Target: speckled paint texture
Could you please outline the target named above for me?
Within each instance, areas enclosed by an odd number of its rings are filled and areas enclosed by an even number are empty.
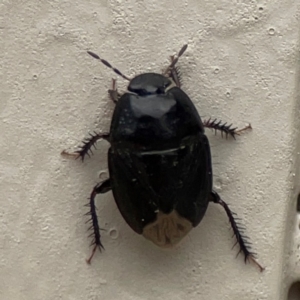
[[[2,0],[0,4],[0,191],[0,298],[5,299],[122,300],[188,299],[193,300],[292,300],[299,299],[295,293],[287,298],[289,286],[300,279],[300,241],[296,202],[300,186],[299,169],[300,146],[299,141],[299,56],[300,2],[296,0],[234,1],[217,0],[143,1],[134,0],[36,1]],[[254,265],[244,265],[242,256],[235,258],[238,249],[230,250],[234,242],[226,214],[221,207],[211,204],[201,224],[174,250],[162,250],[132,231],[121,217],[111,193],[97,197],[99,219],[103,232],[104,251],[95,255],[91,266],[84,261],[90,253],[84,205],[93,187],[107,171],[106,155],[109,144],[100,140],[94,156],[83,163],[63,158],[59,153],[64,149],[74,149],[86,135],[96,129],[103,132],[108,131],[114,105],[108,98],[107,91],[115,74],[87,54],[87,50],[93,51],[112,63],[128,76],[147,71],[160,72],[168,63],[169,56],[176,53],[185,42],[190,45],[178,65],[181,69],[184,90],[194,102],[201,116],[217,118],[241,127],[251,122],[253,130],[240,136],[236,141],[223,139],[207,130],[212,149],[215,188],[242,220],[260,263],[266,267],[265,273],[260,273]],[[127,82],[118,77],[119,90],[125,90]]]

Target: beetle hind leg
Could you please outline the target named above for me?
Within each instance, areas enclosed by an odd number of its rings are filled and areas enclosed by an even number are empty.
[[[91,222],[92,224],[89,228],[89,230],[93,230],[89,237],[93,237],[93,239],[90,245],[91,246],[95,245],[94,246],[92,252],[90,256],[86,261],[89,265],[97,249],[98,248],[101,252],[101,249],[105,249],[104,248],[101,242],[100,228],[99,226],[95,203],[95,198],[97,194],[102,194],[107,192],[111,190],[110,178],[101,183],[96,185],[91,193],[91,194],[89,198],[89,202],[86,206],[90,207],[90,211],[85,214],[91,217],[90,218],[86,223]]]
[[[251,261],[256,265],[257,265],[261,272],[264,271],[264,267],[263,267],[259,264],[255,258],[255,253],[251,251],[251,244],[248,239],[247,237],[243,236],[244,230],[244,228],[238,224],[237,219],[237,217],[234,217],[235,213],[231,211],[229,207],[220,197],[214,190],[211,194],[211,200],[215,203],[219,204],[224,208],[227,215],[229,219],[234,235],[236,238],[236,242],[233,247],[237,244],[239,244],[240,248],[239,253],[238,251],[237,255],[243,251],[245,264],[247,261]]]
[[[234,140],[236,136],[241,134],[243,131],[250,130],[252,129],[251,124],[249,124],[246,126],[240,129],[239,129],[236,127],[232,127],[232,124],[228,125],[227,126],[227,122],[223,123],[221,122],[223,121],[218,121],[217,119],[213,119],[209,118],[208,120],[204,120],[203,123],[204,127],[209,128],[216,131],[214,132],[220,131],[221,133],[222,138],[224,133],[226,138],[228,137],[228,135],[234,138]]]

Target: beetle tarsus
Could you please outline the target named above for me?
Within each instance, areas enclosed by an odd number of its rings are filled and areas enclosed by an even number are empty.
[[[70,153],[65,150],[64,149],[61,153],[62,156],[71,157],[76,159],[80,156],[79,155],[78,153]]]
[[[94,245],[94,247],[90,256],[88,259],[86,259],[87,264],[91,264],[91,261],[96,251],[97,247],[97,245]]]
[[[240,133],[246,130],[252,129],[251,124],[249,124],[245,127],[241,129],[237,130],[239,128],[235,127],[232,127],[232,124],[228,125],[227,126],[227,122],[223,123],[222,123],[221,119],[219,122],[217,119],[213,119],[209,118],[208,120],[204,120],[203,123],[204,127],[209,128],[213,130],[215,130],[215,135],[219,129],[221,133],[222,138],[224,133],[226,138],[228,137],[228,135],[234,138],[235,140],[236,136],[236,135],[240,135]]]
[[[211,194],[211,200],[215,203],[219,204],[224,208],[227,215],[229,219],[234,234],[233,234],[236,238],[236,242],[233,247],[237,244],[239,244],[240,248],[238,253],[237,254],[238,257],[239,253],[243,252],[244,256],[244,260],[246,264],[248,261],[252,261],[253,263],[257,265],[261,272],[265,269],[256,261],[255,257],[255,253],[251,251],[251,244],[246,236],[242,235],[244,234],[244,228],[237,223],[238,218],[234,217],[235,213],[231,211],[229,207],[220,197],[214,190]]]
[[[89,203],[86,205],[90,207],[90,211],[85,215],[90,215],[90,219],[86,222],[91,222],[92,224],[88,230],[92,230],[92,234],[91,235],[89,235],[94,237],[91,243],[91,246],[94,245],[94,247],[92,251],[91,256],[86,260],[88,264],[90,264],[93,257],[97,248],[99,248],[100,252],[104,248],[101,242],[100,228],[99,226],[98,219],[96,211],[95,200],[96,195],[105,193],[111,190],[110,178],[101,183],[97,184],[92,191],[89,199]]]
[[[235,131],[235,134],[240,135],[240,133],[241,133],[247,130],[251,130],[252,128],[251,124],[249,123],[248,125],[240,129]]]
[[[248,261],[252,261],[252,263],[253,263],[259,268],[260,272],[263,272],[265,269],[265,267],[262,267],[257,261],[253,255],[249,255],[248,260]]]

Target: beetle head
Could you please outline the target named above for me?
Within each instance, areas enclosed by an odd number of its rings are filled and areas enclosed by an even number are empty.
[[[171,82],[168,78],[160,74],[154,73],[144,73],[133,78],[130,82],[128,88],[128,90],[135,93],[139,95],[140,95],[163,94],[168,86],[170,86]]]

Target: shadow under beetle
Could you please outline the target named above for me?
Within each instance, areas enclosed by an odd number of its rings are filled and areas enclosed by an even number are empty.
[[[220,121],[212,120],[202,121],[193,103],[181,88],[181,78],[176,64],[187,48],[185,44],[176,56],[171,56],[171,62],[163,74],[151,73],[146,73],[138,75],[132,79],[126,76],[108,62],[92,52],[88,51],[91,56],[100,61],[120,76],[129,81],[128,92],[120,95],[116,87],[116,82],[113,78],[112,89],[108,91],[111,99],[116,104],[109,133],[103,134],[95,133],[85,140],[79,150],[73,153],[62,152],[63,155],[70,155],[83,160],[91,152],[91,148],[100,139],[105,139],[111,144],[108,153],[108,163],[110,178],[96,185],[91,193],[88,204],[90,217],[94,248],[87,262],[90,263],[97,248],[103,248],[98,220],[94,201],[97,194],[102,194],[112,190],[117,205],[123,217],[129,226],[137,233],[142,235],[160,247],[170,247],[178,243],[191,229],[199,224],[205,213],[209,202],[220,204],[225,210],[237,241],[244,256],[245,262],[251,260],[263,271],[263,267],[256,261],[247,238],[243,233],[233,213],[228,206],[213,189],[212,166],[209,142],[203,128],[210,128],[221,133],[234,138],[242,131],[251,128],[250,125],[240,130]]]

